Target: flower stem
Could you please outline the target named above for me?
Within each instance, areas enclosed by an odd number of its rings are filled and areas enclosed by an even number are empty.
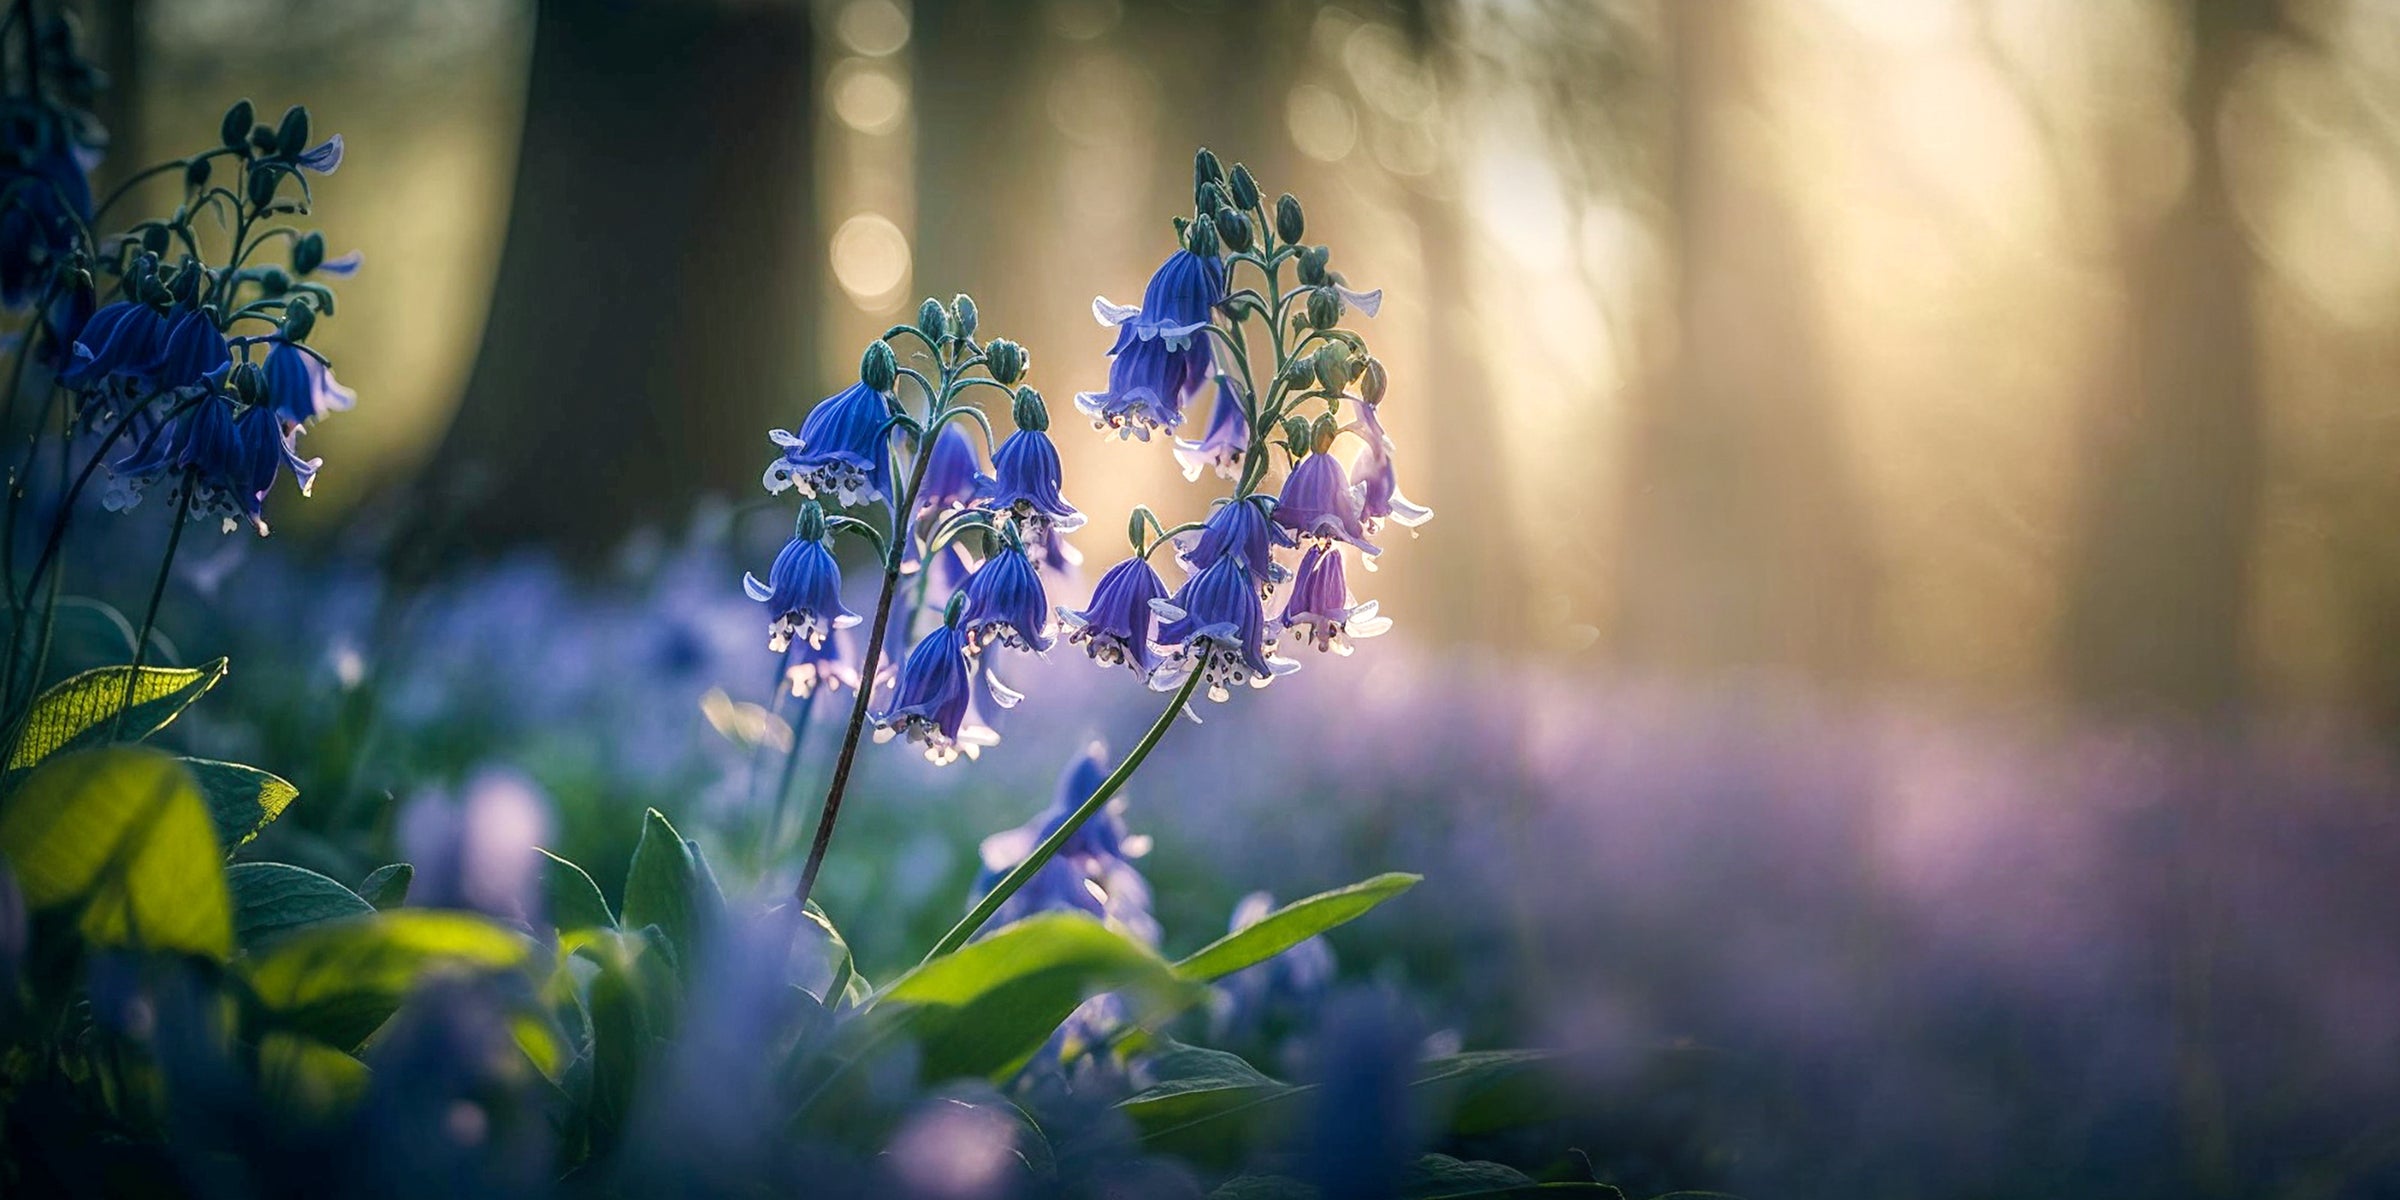
[[[189,524],[189,510],[197,482],[187,478],[182,489],[183,493],[176,508],[168,539],[134,647],[133,659],[111,734],[112,739],[121,733],[126,714],[131,707],[151,636],[185,527]]]
[[[914,514],[917,494],[932,457],[933,429],[938,428],[942,399],[938,394],[934,399],[927,435],[919,439],[909,477],[894,512],[895,536],[886,550],[883,580],[862,661],[857,693],[808,855],[795,891],[794,912],[804,909],[827,852],[875,688],[875,681],[901,572],[906,535],[899,514]]]
[[[784,846],[784,832],[792,793],[802,755],[804,741],[818,693],[813,688],[809,695],[802,698],[790,723],[791,741],[777,783],[767,841],[773,853],[780,854]]]
[[[1099,811],[1121,790],[1188,704],[1204,673],[1195,668],[1166,708],[1120,764],[1070,816],[1001,879],[924,957],[928,963],[962,947],[1036,872],[1057,854],[1071,836]]]

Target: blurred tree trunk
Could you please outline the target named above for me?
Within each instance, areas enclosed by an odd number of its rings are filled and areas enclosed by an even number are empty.
[[[108,75],[108,85],[97,98],[95,114],[109,134],[109,147],[95,178],[95,195],[104,195],[120,181],[146,165],[141,133],[141,109],[144,59],[140,37],[149,4],[144,0],[98,0],[89,7],[83,51]]]
[[[538,6],[523,138],[506,241],[480,353],[457,417],[430,469],[408,553],[430,556],[538,539],[582,556],[611,546],[642,523],[674,520],[698,493],[741,490],[770,457],[765,428],[788,420],[805,362],[804,312],[818,271],[812,197],[812,35],[809,7],[799,0],[740,3],[685,0],[544,0]]]
[[[1668,48],[1674,71],[1668,191],[1673,221],[1667,248],[1676,321],[1675,346],[1635,390],[1626,461],[1615,648],[1626,662],[1668,669],[1779,665],[1837,676],[1862,669],[1871,621],[1872,569],[1811,322],[1806,247],[1759,144],[1748,40],[1756,23],[1746,6],[1728,1],[1666,5]]]
[[[2191,151],[2190,178],[2180,199],[2152,226],[2134,233],[2125,254],[2125,327],[2114,354],[2102,365],[2088,415],[2084,534],[2068,576],[2061,668],[2074,690],[2085,699],[2112,705],[2220,707],[2245,695],[2244,627],[2247,578],[2260,485],[2259,402],[2249,284],[2250,262],[2231,204],[2217,118],[2247,51],[2275,21],[2273,0],[2189,0],[2183,14],[2194,51],[2182,98]]]

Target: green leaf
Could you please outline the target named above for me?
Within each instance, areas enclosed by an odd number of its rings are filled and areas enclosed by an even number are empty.
[[[909,972],[889,986],[874,1011],[885,1021],[897,1020],[921,1050],[920,1075],[926,1080],[1007,1075],[1027,1060],[1079,1003],[1092,995],[1113,990],[1162,1009],[1191,1002],[1204,992],[1180,980],[1154,951],[1080,914],[1046,914],[1022,921]]]
[[[656,979],[654,950],[643,931],[621,932],[610,930],[582,935],[572,956],[595,967],[584,990],[583,1005],[588,1014],[591,1039],[589,1100],[581,1112],[592,1153],[599,1155],[615,1144],[631,1111],[641,1069],[671,1018],[672,984]]]
[[[1241,1174],[1228,1179],[1209,1194],[1209,1200],[1317,1200],[1321,1194],[1317,1188],[1298,1180],[1283,1176]]]
[[[1574,1195],[1615,1197],[1622,1200],[1622,1193],[1614,1186],[1592,1182],[1539,1182],[1511,1167],[1496,1162],[1463,1160],[1440,1154],[1425,1154],[1411,1166],[1402,1194],[1410,1200],[1498,1200],[1503,1197]]]
[[[385,865],[374,870],[362,882],[358,894],[377,910],[397,908],[404,903],[413,880],[413,865],[403,862]]]
[[[367,901],[331,878],[295,865],[262,862],[235,864],[225,869],[225,878],[234,902],[234,929],[237,942],[246,949],[255,949],[273,937],[322,921],[369,914],[375,910]]]
[[[1164,1048],[1145,1061],[1146,1070],[1155,1083],[1118,1103],[1145,1127],[1172,1123],[1290,1092],[1293,1086],[1267,1076],[1238,1055],[1219,1050],[1186,1045],[1161,1037],[1155,1042]]]
[[[0,812],[0,855],[8,859],[30,908],[37,910],[81,904],[79,927],[85,938],[102,945],[130,945],[224,958],[232,952],[231,905],[221,870],[222,856],[198,790],[187,771],[170,755],[140,747],[112,747],[60,756],[32,772]]]
[[[270,1032],[258,1042],[259,1087],[279,1110],[313,1119],[325,1119],[348,1109],[365,1089],[370,1071],[359,1060],[316,1039],[285,1032]]]
[[[1556,1079],[1550,1052],[1518,1049],[1470,1052],[1425,1061],[1420,1065],[1416,1086],[1432,1094],[1440,1110],[1448,1112],[1451,1131],[1463,1135],[1485,1134],[1547,1120],[1564,1114],[1567,1095]]]
[[[546,913],[554,928],[565,931],[589,928],[616,929],[617,924],[600,890],[587,872],[572,862],[551,852],[537,847],[540,857],[541,885]]]
[[[220,658],[199,668],[143,667],[132,688],[131,699],[120,728],[116,717],[126,702],[130,665],[98,668],[67,678],[35,700],[19,743],[9,762],[10,771],[30,768],[53,754],[118,740],[139,742],[165,726],[227,674],[227,660]]]
[[[504,971],[524,964],[533,949],[526,938],[487,920],[465,913],[437,910],[405,909],[322,922],[297,931],[238,964],[262,1008],[279,1026],[314,1036],[336,1047],[354,1050],[387,1019],[423,972],[435,966]]]
[[[1257,923],[1227,935],[1174,965],[1179,976],[1201,982],[1214,980],[1270,958],[1319,933],[1352,920],[1415,885],[1422,876],[1395,871],[1308,897],[1275,910]]]
[[[295,786],[275,775],[247,765],[188,757],[182,760],[201,790],[219,841],[228,853],[253,839],[266,825],[277,819],[299,793]]]
[[[814,900],[805,903],[802,921],[795,937],[795,983],[829,1009],[844,1001],[857,977],[852,952],[842,935]]]
[[[666,817],[655,809],[650,809],[630,864],[623,899],[622,924],[634,929],[655,925],[666,935],[679,963],[687,972],[696,956],[694,943],[722,912],[723,899],[693,844],[680,837]]]

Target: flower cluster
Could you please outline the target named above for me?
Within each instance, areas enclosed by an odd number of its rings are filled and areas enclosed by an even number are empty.
[[[108,206],[92,204],[71,117],[43,107],[21,122],[0,123],[11,143],[0,150],[0,175],[13,179],[0,218],[0,302],[41,309],[39,357],[54,367],[56,383],[70,398],[66,429],[87,444],[89,461],[106,469],[105,507],[128,510],[155,484],[164,484],[179,513],[266,532],[264,500],[287,472],[306,495],[319,464],[297,450],[298,434],[328,413],[347,410],[356,399],[307,340],[319,317],[333,313],[334,294],[321,278],[355,271],[356,255],[328,260],[322,235],[276,222],[309,209],[312,177],[333,173],[344,154],[339,135],[311,146],[307,109],[294,107],[273,127],[255,122],[252,104],[242,100],[224,114],[218,146],[143,173],[180,172],[185,199],[172,218],[139,221],[123,237],[95,240],[93,228]],[[289,248],[288,266],[255,262],[259,250],[278,240]],[[210,257],[201,234],[212,226],[229,232],[220,254]],[[213,182],[220,160],[235,164],[239,188]]]
[[[1102,575],[1086,608],[1060,610],[1070,639],[1102,664],[1127,666],[1164,690],[1197,676],[1215,701],[1241,686],[1260,687],[1298,665],[1274,653],[1288,633],[1297,644],[1340,654],[1390,627],[1374,601],[1357,602],[1347,587],[1347,559],[1354,554],[1371,570],[1385,521],[1413,527],[1433,515],[1400,494],[1393,445],[1379,418],[1389,376],[1358,335],[1340,326],[1347,312],[1376,313],[1381,293],[1353,291],[1330,266],[1327,247],[1304,244],[1304,210],[1288,193],[1268,211],[1251,173],[1202,151],[1195,162],[1196,217],[1178,223],[1183,243],[1152,276],[1140,308],[1095,300],[1094,315],[1117,330],[1107,390],[1080,395],[1078,405],[1103,429],[1146,440],[1152,430],[1172,433],[1184,423],[1184,407],[1204,389],[1213,390],[1211,414],[1199,440],[1175,440],[1172,450],[1190,480],[1209,470],[1237,485],[1202,522],[1167,530],[1143,507],[1128,528],[1134,554]],[[1172,543],[1186,579],[1171,594],[1148,560],[1159,545]],[[1275,357],[1263,391],[1252,365],[1252,323],[1261,323]],[[1286,452],[1288,468],[1278,494],[1263,491],[1278,446]],[[1229,290],[1241,266],[1253,267],[1263,288]],[[1346,469],[1333,451],[1346,434],[1362,445]],[[1282,551],[1296,552],[1295,566],[1278,559]],[[1278,613],[1268,615],[1285,584]],[[1287,266],[1298,276],[1285,288]]]

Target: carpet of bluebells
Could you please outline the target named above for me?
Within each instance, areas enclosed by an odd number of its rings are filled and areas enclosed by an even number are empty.
[[[2098,726],[1758,679],[1602,682],[1396,636],[1370,596],[1373,560],[1445,531],[1399,488],[1405,459],[1378,416],[1391,382],[1365,339],[1381,295],[1347,281],[1298,201],[1203,150],[1138,304],[1091,303],[1106,376],[1053,419],[1031,351],[991,332],[970,297],[929,301],[760,442],[763,490],[626,542],[596,577],[532,555],[403,584],[372,529],[296,553],[262,537],[320,470],[301,442],[358,399],[308,341],[358,262],[298,225],[345,150],[296,106],[272,123],[241,101],[200,149],[96,198],[90,73],[65,23],[17,6],[0,152],[0,299],[12,315],[3,570],[11,648],[0,668],[0,1195],[1499,1196],[2371,1194],[2399,1187],[2400,920],[2361,903],[2400,870],[2399,779],[2387,748],[2332,721]],[[1077,509],[1054,438],[1173,458],[1215,502],[1189,525]]]

